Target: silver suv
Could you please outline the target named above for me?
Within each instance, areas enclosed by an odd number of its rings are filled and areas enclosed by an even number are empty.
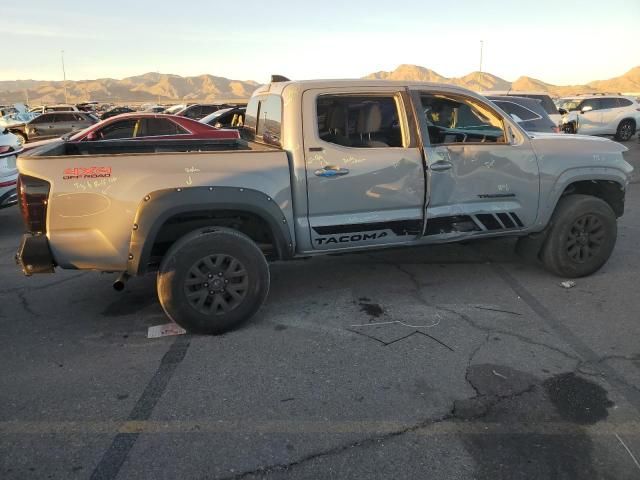
[[[613,135],[617,141],[628,141],[635,133],[640,120],[640,105],[634,98],[621,95],[597,94],[590,94],[563,98],[558,101],[559,110],[563,117],[561,125],[561,129],[567,133],[574,133],[590,135]]]
[[[16,135],[21,143],[38,139],[39,140],[50,138],[58,137],[75,130],[83,129],[98,122],[98,118],[89,113],[67,111],[69,112],[57,112],[45,113],[22,125],[12,126],[8,129]]]

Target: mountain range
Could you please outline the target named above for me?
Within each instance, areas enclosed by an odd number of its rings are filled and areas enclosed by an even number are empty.
[[[94,101],[118,103],[133,102],[153,102],[164,103],[180,101],[217,101],[248,98],[260,83],[253,81],[234,80],[220,76],[204,75],[187,77],[153,72],[118,80],[110,78],[66,82],[30,80],[0,81],[0,104],[28,101],[31,105],[65,102],[65,87],[69,102]],[[478,91],[488,90],[543,91],[555,96],[592,92],[640,92],[640,66],[631,69],[623,75],[605,80],[597,80],[584,85],[574,85],[562,86],[550,84],[524,75],[511,82],[487,72],[473,72],[461,77],[446,77],[425,67],[404,64],[392,71],[381,71],[370,74],[362,78],[437,82],[454,84]]]

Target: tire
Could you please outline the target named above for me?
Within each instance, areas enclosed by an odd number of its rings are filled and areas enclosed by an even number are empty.
[[[263,253],[249,237],[232,229],[217,227],[191,232],[175,243],[164,256],[157,277],[157,290],[160,303],[166,314],[175,322],[190,332],[205,334],[220,334],[235,328],[254,315],[266,299],[270,282],[269,268]]]
[[[625,142],[631,139],[635,133],[636,125],[634,121],[630,119],[625,119],[620,122],[616,131],[615,139],[622,142]]]
[[[617,231],[616,217],[612,209],[605,201],[593,196],[576,194],[564,197],[560,199],[552,216],[549,230],[546,241],[541,252],[541,259],[546,269],[559,276],[571,278],[586,276],[599,270],[609,258],[616,243]]]

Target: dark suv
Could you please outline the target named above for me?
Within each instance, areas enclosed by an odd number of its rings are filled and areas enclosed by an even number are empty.
[[[58,137],[75,130],[83,129],[98,122],[98,118],[92,114],[78,111],[58,112],[45,113],[24,124],[9,127],[10,132],[16,135],[21,143],[25,143],[29,141],[49,138]]]

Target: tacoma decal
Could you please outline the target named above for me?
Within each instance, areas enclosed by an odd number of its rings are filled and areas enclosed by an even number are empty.
[[[356,234],[341,235],[325,237],[321,237],[314,239],[318,245],[322,245],[344,243],[348,243],[379,239],[388,236],[387,232],[382,231],[380,232],[375,232]]]

